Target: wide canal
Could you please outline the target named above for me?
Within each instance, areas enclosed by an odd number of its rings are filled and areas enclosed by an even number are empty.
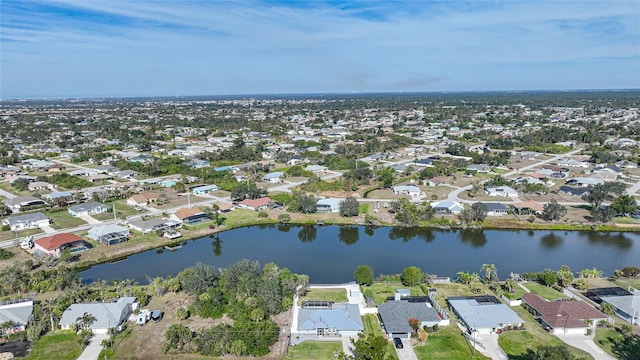
[[[309,275],[311,283],[338,283],[352,281],[355,268],[363,263],[372,266],[376,275],[401,273],[404,268],[412,265],[420,267],[424,272],[455,278],[458,271],[480,272],[483,262],[497,265],[499,277],[504,279],[511,272],[520,273],[543,270],[547,268],[557,269],[562,265],[569,265],[574,272],[594,267],[608,274],[627,265],[640,266],[640,233],[610,233],[569,231],[453,230],[389,227],[371,228],[356,226],[291,226],[267,225],[247,227],[220,233],[214,237],[207,237],[183,242],[182,247],[176,250],[156,249],[133,255],[122,261],[97,265],[79,274],[86,283],[97,280],[132,279],[147,284],[147,275],[153,277],[175,275],[185,268],[200,262],[223,268],[244,258],[258,261],[262,264],[273,262],[294,272]]]

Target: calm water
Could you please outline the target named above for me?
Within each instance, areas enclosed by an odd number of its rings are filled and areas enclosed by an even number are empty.
[[[376,275],[399,273],[406,267],[414,265],[429,273],[455,278],[458,271],[479,272],[483,262],[496,264],[500,278],[505,278],[511,272],[521,273],[559,267],[566,264],[574,271],[595,267],[607,274],[628,265],[640,266],[640,233],[599,233],[593,232],[478,230],[438,230],[418,228],[396,228],[384,227],[375,229],[355,226],[287,226],[269,225],[242,228],[221,233],[218,239],[208,237],[184,242],[182,248],[174,251],[156,249],[131,256],[124,261],[94,266],[80,274],[85,282],[132,278],[141,283],[146,283],[146,274],[152,277],[173,275],[198,262],[224,268],[244,258],[258,261],[262,264],[273,262],[296,273],[309,274],[311,283],[332,283],[352,281],[355,268],[362,263],[372,266]]]

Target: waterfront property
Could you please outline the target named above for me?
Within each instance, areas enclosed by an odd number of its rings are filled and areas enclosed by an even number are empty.
[[[470,333],[475,332],[483,334],[495,333],[499,333],[504,329],[508,327],[518,328],[525,322],[517,314],[506,305],[499,301],[495,296],[487,295],[482,296],[462,297],[453,297],[447,298],[447,303],[449,307],[466,327]]]
[[[80,303],[70,305],[63,313],[59,323],[62,330],[76,330],[83,325],[79,320],[83,317],[85,313],[93,316],[96,320],[87,327],[96,334],[104,334],[108,333],[108,329],[113,328],[120,330],[121,326],[138,307],[135,297],[121,297],[116,302],[102,303]]]
[[[297,330],[299,334],[306,335],[317,336],[318,338],[327,337],[356,336],[364,330],[359,308],[357,304],[346,304],[342,303],[338,304],[332,302],[322,301],[311,301],[303,303],[298,313],[298,319]]]
[[[244,208],[256,211],[261,210],[267,209],[269,206],[272,200],[268,197],[261,197],[263,198],[253,199],[247,199],[243,200],[236,205],[240,208]]]
[[[482,203],[487,207],[487,215],[490,216],[500,216],[508,214],[509,209],[505,204],[499,203],[491,203],[486,202]]]
[[[106,205],[95,201],[90,201],[92,202],[83,203],[69,207],[67,212],[71,215],[75,217],[81,217],[89,215],[93,215],[107,212],[110,208]]]
[[[184,224],[190,225],[205,222],[210,220],[209,216],[196,207],[197,208],[182,208],[178,209],[175,213],[170,216],[171,219],[178,221]]]
[[[405,338],[409,338],[413,330],[408,319],[417,319],[420,323],[421,328],[425,326],[432,327],[439,324],[442,320],[428,301],[428,297],[406,297],[404,298],[391,300],[384,303],[376,304],[381,319],[384,325],[385,333],[391,338],[396,337]]]
[[[43,213],[37,212],[9,217],[2,220],[2,225],[8,225],[12,231],[18,231],[26,229],[33,229],[42,227],[50,224],[50,219],[46,217]]]
[[[90,229],[88,233],[88,237],[92,239],[108,246],[118,243],[123,242],[128,240],[129,233],[130,233],[129,229],[116,224],[106,224],[97,226]]]
[[[8,328],[4,328],[0,329],[0,333],[9,333],[9,334],[17,332],[24,331],[30,320],[33,310],[33,300],[29,299],[19,299],[17,300],[11,300],[0,302],[0,324],[7,324],[11,321],[12,326]]]
[[[640,291],[630,295],[616,296],[609,296],[601,297],[601,301],[611,304],[615,309],[615,314],[625,321],[633,325],[640,325]]]
[[[340,204],[342,203],[343,199],[335,198],[322,198],[324,199],[319,199],[316,204],[317,212],[329,212],[336,213],[340,211]]]
[[[533,313],[541,324],[545,327],[553,334],[578,334],[582,335],[586,334],[589,326],[588,322],[595,324],[601,321],[610,321],[611,319],[606,315],[592,307],[583,301],[569,301],[565,300],[549,301],[533,293],[527,293],[522,298],[524,306]]]
[[[60,256],[61,252],[67,249],[72,249],[73,252],[83,251],[87,249],[85,240],[74,234],[66,233],[63,233],[41,238],[34,241],[35,252],[45,254],[56,256]]]
[[[433,202],[432,201],[431,205],[437,214],[449,215],[452,214],[457,214],[461,213],[464,209],[463,205],[457,202],[446,200]]]
[[[134,220],[129,222],[128,226],[133,230],[139,231],[145,234],[180,227],[182,224],[182,222],[176,220],[172,220],[160,218],[153,218],[146,220]]]

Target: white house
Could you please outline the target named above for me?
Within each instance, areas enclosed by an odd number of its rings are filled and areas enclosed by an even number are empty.
[[[336,213],[340,211],[340,204],[342,203],[343,199],[335,198],[322,198],[324,199],[319,199],[316,204],[317,211],[320,212],[329,212]]]
[[[421,191],[419,187],[412,185],[397,185],[399,186],[394,186],[392,189],[393,193],[397,195],[408,195],[413,199],[419,199],[421,194]]]
[[[490,196],[512,197],[517,197],[518,195],[518,191],[508,186],[502,186],[498,187],[489,187],[485,188],[485,192]]]
[[[33,229],[42,227],[50,224],[50,219],[46,217],[43,213],[37,212],[39,213],[31,213],[9,217],[2,220],[2,225],[8,225],[12,231],[18,231],[26,229]]]
[[[439,214],[458,214],[464,210],[463,205],[457,202],[446,200],[441,201],[437,201],[430,204],[435,211]]]
[[[281,172],[274,172],[264,175],[263,180],[264,182],[271,183],[280,183],[284,174]]]
[[[59,323],[61,329],[68,330],[76,330],[81,324],[80,320],[85,313],[92,315],[96,320],[88,327],[96,334],[107,334],[110,328],[114,328],[120,330],[123,323],[127,320],[134,310],[138,309],[138,304],[135,297],[121,297],[116,302],[104,303],[80,303],[70,305],[63,313]]]

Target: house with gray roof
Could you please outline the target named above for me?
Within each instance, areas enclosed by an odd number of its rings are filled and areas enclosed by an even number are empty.
[[[104,225],[99,225],[94,227],[90,229],[87,236],[92,239],[99,242],[109,246],[118,243],[122,242],[127,241],[130,233],[129,229],[116,224],[108,224]]]
[[[33,310],[33,300],[29,299],[20,299],[16,300],[11,300],[0,303],[0,323],[6,323],[9,321],[13,321],[14,326],[6,332],[11,333],[24,331],[31,317]],[[4,329],[0,329],[0,331],[4,331]]]
[[[12,211],[17,212],[24,208],[29,207],[33,207],[42,206],[46,205],[45,202],[40,199],[33,196],[18,196],[13,198],[4,200],[4,202]]]
[[[56,192],[53,192],[49,194],[42,195],[43,198],[49,201],[50,201],[61,198],[65,198],[72,199],[73,195],[71,191],[60,191]]]
[[[90,201],[92,202],[83,203],[69,207],[67,212],[71,215],[75,217],[81,217],[89,215],[93,215],[107,212],[110,208],[106,205],[95,201]]]
[[[50,219],[46,217],[43,213],[37,212],[39,213],[31,213],[9,217],[2,220],[2,225],[8,225],[12,231],[18,231],[26,229],[33,229],[42,227],[50,224]]]
[[[431,327],[440,323],[441,319],[429,302],[412,302],[405,300],[394,300],[383,303],[377,304],[378,312],[383,323],[385,332],[390,338],[394,337],[409,338],[413,330],[409,323],[409,319],[414,318],[420,320],[420,327],[426,326]]]
[[[79,324],[79,320],[86,312],[97,319],[90,325],[90,329],[96,334],[104,334],[108,333],[108,329],[113,328],[120,330],[122,325],[129,317],[138,306],[135,297],[121,297],[116,302],[104,303],[80,303],[70,305],[63,313],[59,323],[60,327],[65,330],[76,330]]]
[[[320,165],[308,165],[305,169],[305,170],[313,172],[317,174],[318,173],[323,173],[327,171],[328,169],[328,167]]]
[[[437,201],[430,204],[436,212],[435,213],[448,215],[449,214],[458,214],[464,210],[464,206],[460,203],[447,200]]]
[[[601,300],[614,306],[615,310],[615,314],[622,319],[632,325],[640,325],[640,292],[636,292],[635,294],[622,296],[611,296],[601,297]]]
[[[322,198],[324,199],[319,199],[316,204],[317,211],[320,212],[331,212],[336,213],[340,211],[340,204],[342,203],[343,199],[335,198]]]
[[[465,297],[453,297],[447,298],[447,303],[449,307],[466,327],[471,332],[475,332],[487,334],[499,332],[508,326],[515,327],[519,327],[525,322],[517,314],[506,305],[493,296],[483,295],[485,296]]]
[[[486,173],[491,171],[491,169],[489,165],[485,164],[471,164],[466,167],[466,171],[469,173]]]
[[[502,186],[498,187],[489,187],[485,188],[485,193],[490,196],[512,197],[517,197],[518,195],[518,191],[509,186]]]
[[[499,203],[483,202],[483,203],[487,208],[487,215],[490,216],[501,216],[507,214],[508,214],[509,209],[505,204]]]
[[[269,173],[263,176],[263,181],[269,183],[280,183],[284,174],[283,172],[271,172],[273,173]]]
[[[396,185],[398,186],[393,186],[392,190],[394,194],[399,195],[407,195],[414,199],[420,198],[421,192],[420,188],[416,186],[412,185]]]
[[[129,222],[128,226],[133,230],[139,231],[143,233],[151,233],[160,230],[167,230],[167,229],[180,227],[183,224],[179,221],[160,218],[153,218],[148,220],[134,220]]]
[[[298,333],[305,335],[313,335],[319,337],[330,337],[355,336],[364,330],[359,308],[357,304],[339,304],[328,302],[322,302],[324,306],[318,307],[313,304],[305,304],[299,309],[297,329]]]

